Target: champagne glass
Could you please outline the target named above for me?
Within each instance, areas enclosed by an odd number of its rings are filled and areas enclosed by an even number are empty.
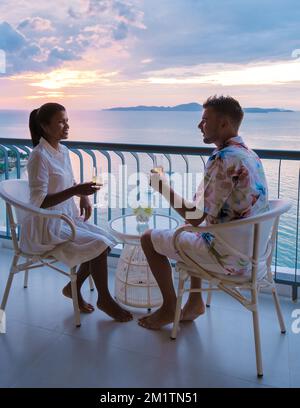
[[[153,164],[153,168],[151,171],[154,173],[163,174],[164,172],[164,155],[162,154],[154,154]]]
[[[153,168],[151,169],[151,173],[156,173],[160,175],[161,177],[164,173],[164,162],[165,156],[162,154],[154,154],[153,159]],[[154,192],[153,197],[153,207],[155,208],[159,208],[160,204],[159,204],[161,200],[160,195],[158,192]]]
[[[96,184],[95,188],[97,192],[102,186],[103,188],[104,183],[103,179],[102,170],[100,166],[99,172],[96,166],[93,167],[92,182],[96,183]],[[94,208],[98,208],[101,206],[98,200],[98,193],[96,192],[96,196],[94,205],[93,206]]]

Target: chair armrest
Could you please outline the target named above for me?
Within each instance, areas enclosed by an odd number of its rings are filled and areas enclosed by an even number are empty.
[[[14,198],[12,198],[8,195],[4,196],[6,197],[2,196],[2,197],[6,203],[10,204],[11,206],[24,211],[27,212],[34,213],[35,215],[46,216],[51,218],[58,215],[62,214],[61,211],[51,210],[44,209],[33,205],[29,203],[22,202]]]
[[[178,252],[178,241],[179,235],[183,232],[201,232],[199,233],[207,232],[207,231],[203,225],[202,227],[198,226],[197,227],[190,225],[185,225],[178,227],[175,232],[172,241],[172,243],[176,251],[177,250]]]
[[[179,250],[178,245],[179,247],[178,237],[183,231],[203,233],[208,232],[214,233],[220,241],[220,236],[218,236],[218,232],[224,231],[225,229],[238,227],[246,225],[253,226],[253,227],[265,221],[277,218],[278,221],[280,215],[288,211],[292,206],[292,202],[289,200],[270,200],[269,203],[274,206],[272,209],[250,217],[234,220],[226,223],[222,223],[206,225],[200,225],[196,227],[189,225],[185,225],[178,228],[174,234],[172,243],[177,251]],[[249,260],[250,258],[236,249],[232,248],[229,244],[222,239],[222,244],[228,248],[233,254],[240,256],[246,260]]]
[[[229,245],[230,244],[220,237],[217,233],[221,230],[228,227],[229,224],[231,227],[239,225],[250,224],[243,221],[247,219],[237,220],[242,222],[234,222],[219,224],[215,224],[207,226],[203,225],[204,226],[197,226],[197,227],[190,225],[185,225],[178,228],[176,230],[172,240],[172,243],[176,251],[182,255],[182,251],[184,251],[180,248],[179,239],[179,235],[183,232],[187,232],[202,233],[209,232],[213,233],[214,231],[216,237],[229,252],[231,255],[235,255],[248,262],[252,262],[252,258]]]
[[[184,225],[177,228],[173,237],[173,243],[174,245],[177,240],[179,235],[183,232],[193,232],[197,233],[212,232],[216,230],[215,225],[225,225],[223,224],[215,224],[212,226],[200,226]]]
[[[34,215],[44,218],[56,218],[60,219],[68,224],[71,230],[71,237],[66,241],[70,240],[72,241],[74,240],[76,235],[76,231],[75,226],[73,221],[67,214],[63,214],[61,211],[53,210],[49,210],[37,207],[29,203],[23,203],[19,201],[10,199],[7,197],[5,197],[5,201],[10,205],[15,208],[31,214]]]
[[[55,219],[56,218],[60,219],[66,223],[67,224],[68,224],[71,230],[71,237],[66,241],[74,241],[74,240],[76,236],[76,231],[75,226],[73,221],[68,215],[56,210],[47,210],[36,207],[30,205],[32,208],[30,210],[31,213],[35,214],[40,217],[45,218],[51,218]]]
[[[30,212],[37,215],[38,216],[44,218],[50,218],[54,219],[56,218],[60,219],[66,223],[67,224],[68,224],[71,230],[71,237],[65,241],[74,241],[74,240],[76,236],[76,231],[75,226],[73,221],[68,215],[63,213],[60,211],[52,210],[48,210],[42,209],[32,206]]]
[[[71,234],[72,234],[69,240],[73,242],[76,236],[76,231],[75,226],[72,219],[70,217],[65,214],[61,214],[60,217],[60,218],[68,224],[71,230]]]

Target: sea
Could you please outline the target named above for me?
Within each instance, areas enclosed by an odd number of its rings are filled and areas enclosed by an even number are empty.
[[[68,111],[70,127],[69,140],[82,141],[153,144],[196,146],[204,146],[197,126],[201,116],[201,112],[172,112],[160,111],[156,112],[146,111],[100,111]],[[300,150],[300,112],[271,112],[267,113],[246,113],[239,134],[244,137],[247,144],[253,148],[274,149]],[[0,110],[0,137],[25,138],[30,138],[28,127],[29,111],[11,111]]]
[[[201,112],[132,111],[73,111],[68,111],[70,129],[69,140],[76,141],[82,141],[149,144],[177,146],[204,146],[200,132],[197,127],[201,117]],[[239,133],[250,148],[257,149],[288,150],[300,151],[300,112],[270,112],[266,113],[246,113]],[[300,269],[299,242],[297,238],[297,230],[299,223],[297,216],[300,172],[299,167],[299,161],[282,161],[280,170],[281,174],[280,197],[289,198],[293,201],[293,208],[281,218],[277,251],[278,265],[293,271]],[[0,143],[2,138],[29,138],[28,121],[29,111],[0,110]],[[278,180],[279,162],[272,160],[263,160],[269,187],[269,198],[278,198]]]

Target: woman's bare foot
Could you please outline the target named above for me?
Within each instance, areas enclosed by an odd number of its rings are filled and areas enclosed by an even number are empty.
[[[191,294],[188,299],[182,311],[181,317],[180,320],[181,322],[188,321],[192,321],[194,320],[201,315],[205,313],[205,306],[203,301],[201,297],[199,297],[199,294]]]
[[[78,300],[79,308],[80,312],[85,313],[91,313],[95,310],[94,309],[93,305],[90,304],[85,301],[84,300],[81,295],[80,291],[77,287],[78,295]],[[67,297],[72,299],[71,283],[68,283],[62,290],[63,295]]]
[[[98,300],[97,305],[98,308],[117,321],[122,322],[127,322],[133,319],[133,318],[132,314],[128,311],[123,309],[119,304],[115,302],[113,298],[109,298],[104,300]]]
[[[174,307],[167,307],[163,306],[159,309],[150,315],[145,316],[139,319],[138,324],[143,327],[152,330],[158,330],[162,327],[174,321],[175,306],[174,304]]]

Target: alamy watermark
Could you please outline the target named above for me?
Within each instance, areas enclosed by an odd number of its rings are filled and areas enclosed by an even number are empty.
[[[300,332],[300,309],[294,309],[291,315],[292,319],[295,319],[292,324],[291,329],[294,334],[299,334]]]
[[[0,334],[5,334],[6,332],[6,318],[5,311],[1,310],[0,311]]]
[[[297,60],[298,61],[300,61],[300,49],[296,49],[292,51],[291,57]]]
[[[0,49],[0,74],[5,74],[6,72],[6,54],[4,50]]]
[[[127,165],[119,166],[117,173],[102,173],[103,185],[97,193],[96,199],[102,208],[118,209],[127,208],[135,208],[139,206],[155,208],[169,208],[172,200],[174,208],[186,208],[186,219],[190,219],[201,218],[204,206],[204,195],[201,186],[203,186],[203,173],[187,173],[167,172],[162,175],[141,172],[129,174]],[[177,194],[171,199],[171,191],[170,186]]]

